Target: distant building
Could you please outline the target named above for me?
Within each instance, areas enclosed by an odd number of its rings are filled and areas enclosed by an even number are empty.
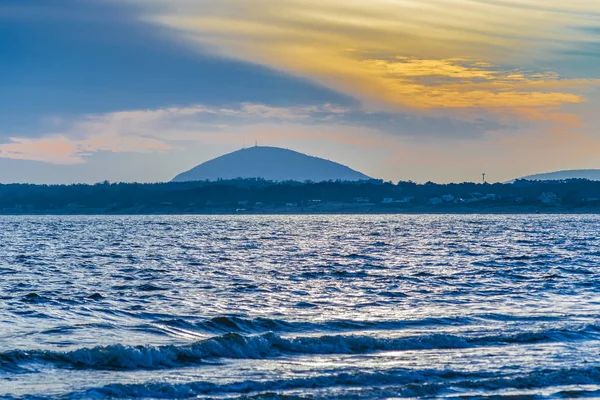
[[[483,195],[483,194],[478,192],[470,193],[470,197],[465,198],[461,198],[455,199],[454,203],[471,203],[478,202],[489,199],[487,195]]]
[[[290,203],[286,203],[286,206],[289,207],[297,207],[298,205],[299,204],[294,202],[292,203],[291,201]]]
[[[453,202],[455,198],[454,196],[450,194],[447,194],[442,196],[442,200],[445,202]]]
[[[358,203],[369,203],[370,201],[371,200],[367,197],[358,197],[354,198],[354,201]]]
[[[459,204],[463,204],[473,203],[481,201],[481,199],[479,198],[475,198],[471,197],[469,198],[461,198],[455,199],[454,203]]]
[[[556,203],[558,199],[557,195],[551,192],[545,192],[540,195],[538,199],[544,204],[554,204]]]
[[[443,199],[438,197],[433,197],[435,198],[430,198],[428,202],[429,205],[438,205],[443,203],[444,201]]]
[[[384,199],[380,202],[383,204],[405,204],[410,202],[415,198],[411,197],[403,197],[402,199],[386,198],[382,198]]]
[[[496,194],[486,194],[485,198],[489,200],[491,200],[495,201],[497,197]]]

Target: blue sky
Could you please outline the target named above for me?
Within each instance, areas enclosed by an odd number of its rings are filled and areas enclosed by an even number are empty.
[[[286,147],[341,162],[370,175],[389,180],[432,180],[441,182],[477,180],[483,170],[495,181],[547,170],[575,168],[600,168],[596,110],[600,104],[600,6],[593,2],[578,0],[567,6],[552,0],[450,1],[429,0],[396,4],[381,0],[368,4],[354,1],[258,0],[254,2],[205,0],[5,0],[0,2],[0,182],[60,183],[110,181],[164,181],[201,162],[258,140],[261,144]]]

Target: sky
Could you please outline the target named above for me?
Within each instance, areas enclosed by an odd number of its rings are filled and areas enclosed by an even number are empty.
[[[375,178],[394,181],[402,180],[446,182],[480,181],[484,171],[489,182],[505,181],[521,176],[557,170],[600,168],[600,0],[591,0],[216,0],[0,0],[0,182],[61,183],[112,181],[164,182],[204,161],[258,142],[262,145],[283,147],[340,162]]]

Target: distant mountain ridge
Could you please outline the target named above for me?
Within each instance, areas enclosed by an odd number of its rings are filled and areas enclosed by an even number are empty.
[[[356,181],[373,179],[368,176],[339,163],[303,154],[292,150],[275,147],[261,146],[256,146],[229,153],[206,162],[176,176],[172,182],[199,181],[214,181],[220,179],[253,178],[261,178],[273,181],[285,181],[290,180],[302,182],[309,180],[315,182],[334,180],[349,181]]]
[[[530,175],[518,179],[529,180],[538,180],[542,181],[549,180],[555,180],[578,179],[586,179],[594,181],[600,181],[600,169],[584,169],[580,170],[566,170]]]

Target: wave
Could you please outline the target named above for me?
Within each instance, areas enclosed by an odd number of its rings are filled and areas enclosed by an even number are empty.
[[[288,392],[310,393],[309,398],[382,398],[398,396],[405,397],[435,397],[460,391],[463,397],[476,397],[483,389],[488,397],[501,398],[503,391],[511,390],[512,394],[506,394],[510,398],[529,398],[525,394],[543,388],[553,388],[552,392],[559,394],[574,393],[568,388],[573,387],[582,395],[598,393],[600,381],[600,367],[586,367],[588,368],[547,370],[534,371],[527,373],[499,376],[484,372],[462,372],[430,369],[425,370],[394,369],[383,372],[341,372],[324,375],[262,381],[247,380],[220,384],[206,381],[182,383],[170,383],[164,382],[132,384],[113,384],[68,395],[67,399],[96,398],[151,398],[168,399],[230,394],[244,394],[238,399],[257,399],[302,398],[299,396],[289,396],[281,394]]]
[[[465,317],[429,318],[418,320],[388,321],[371,321],[337,320],[322,322],[312,322],[288,321],[266,318],[249,319],[233,316],[221,316],[198,322],[189,322],[183,319],[158,320],[156,324],[185,329],[216,333],[255,333],[278,332],[337,332],[363,330],[396,330],[410,327],[464,325],[473,324],[473,319]]]
[[[177,346],[130,346],[116,345],[77,349],[73,351],[62,352],[45,350],[16,350],[0,353],[0,369],[7,371],[14,370],[29,362],[48,362],[60,367],[92,369],[108,369],[127,370],[172,368],[203,363],[210,359],[220,358],[241,359],[259,359],[276,357],[281,355],[350,354],[361,354],[382,351],[422,350],[437,349],[457,349],[481,346],[566,341],[586,340],[597,338],[600,328],[595,325],[589,325],[573,330],[556,329],[534,332],[525,332],[509,335],[475,336],[464,336],[441,334],[388,338],[356,335],[335,335],[283,337],[271,332],[259,335],[243,335],[236,333],[230,333],[199,341],[189,345]]]
[[[221,316],[197,322],[191,322],[182,318],[170,319],[162,319],[155,321],[155,324],[195,331],[214,333],[237,333],[254,334],[270,332],[285,333],[310,332],[339,332],[363,330],[376,331],[397,330],[407,328],[457,326],[462,326],[474,324],[484,321],[507,322],[547,322],[561,320],[563,316],[518,316],[492,313],[468,316],[434,317],[410,320],[379,320],[367,321],[345,320],[332,320],[321,322],[289,321],[267,318],[257,318],[251,319],[235,316]]]
[[[243,393],[249,398],[277,398],[277,392],[304,389],[315,390],[336,387],[378,386],[389,385],[408,385],[427,382],[432,380],[441,379],[456,378],[463,375],[449,371],[428,370],[424,371],[415,371],[404,369],[396,369],[383,372],[344,372],[325,375],[261,381],[248,380],[221,384],[205,381],[173,384],[164,382],[136,384],[113,384],[98,388],[90,389],[82,393],[74,393],[66,397],[71,399],[88,398],[154,398],[163,399],[186,398],[211,395]]]

